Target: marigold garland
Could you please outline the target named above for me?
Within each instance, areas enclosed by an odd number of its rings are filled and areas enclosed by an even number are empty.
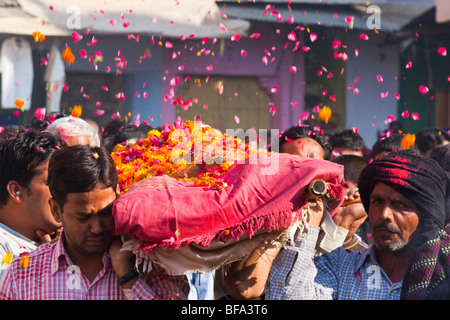
[[[229,136],[201,122],[188,121],[184,122],[178,121],[173,126],[165,125],[161,131],[155,130],[150,131],[147,138],[139,140],[132,140],[116,145],[115,151],[110,154],[114,160],[119,176],[119,186],[121,194],[125,193],[133,184],[153,176],[168,175],[176,178],[181,181],[191,181],[194,187],[203,187],[209,189],[221,189],[227,187],[226,183],[222,180],[222,176],[233,163],[256,153],[237,138]]]

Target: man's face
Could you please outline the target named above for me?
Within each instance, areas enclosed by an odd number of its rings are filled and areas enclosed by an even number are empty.
[[[373,226],[373,236],[376,247],[382,251],[389,252],[393,252],[405,248],[407,244],[411,244],[411,237],[418,227],[419,221],[418,209],[414,203],[403,195],[388,185],[377,182],[370,197],[369,218]]]
[[[47,182],[48,166],[48,162],[44,162],[35,168],[35,175],[31,180],[28,187],[28,192],[22,192],[24,208],[24,213],[26,217],[26,221],[30,224],[30,234],[32,239],[39,241],[36,237],[36,231],[39,229],[52,236],[60,229],[62,225],[54,219],[49,204],[49,200],[51,196]]]
[[[324,153],[322,148],[320,144],[316,140],[309,138],[299,138],[287,143],[283,144],[279,151],[283,153],[294,154],[307,158],[324,159]]]
[[[71,193],[67,195],[67,200],[64,204],[62,214],[58,203],[52,199],[51,203],[54,213],[61,218],[64,230],[66,248],[69,252],[75,252],[84,256],[102,254],[107,250],[113,238],[112,231],[113,220],[112,211],[113,204],[116,199],[116,192],[110,187],[105,189],[95,189],[89,192],[81,193]]]

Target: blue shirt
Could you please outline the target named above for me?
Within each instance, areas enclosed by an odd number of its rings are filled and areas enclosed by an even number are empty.
[[[314,259],[316,244],[320,228],[310,225],[303,234],[297,233],[294,239],[295,245],[284,247],[273,262],[269,277],[269,283],[265,297],[272,300],[357,300],[399,300],[402,282],[392,283],[377,261],[374,248],[370,247],[359,252],[350,251],[341,247]]]

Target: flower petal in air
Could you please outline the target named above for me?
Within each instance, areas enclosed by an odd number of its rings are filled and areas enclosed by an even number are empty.
[[[37,119],[42,120],[45,118],[46,109],[44,108],[37,108],[35,111],[34,115]]]
[[[319,118],[327,124],[329,120],[331,117],[332,112],[330,108],[326,106],[324,106],[320,109],[319,114]]]
[[[73,42],[77,42],[81,40],[83,37],[82,35],[76,32],[73,32],[72,35],[72,40]]]
[[[429,93],[427,92],[429,91],[428,87],[424,86],[425,85],[420,85],[419,87],[419,91],[423,94]]]

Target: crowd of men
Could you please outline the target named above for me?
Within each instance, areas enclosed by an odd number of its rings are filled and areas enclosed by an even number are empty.
[[[356,130],[348,129],[329,136],[309,126],[296,125],[284,131],[279,138],[279,152],[336,162],[344,167],[345,200],[333,216],[327,212],[327,198],[316,198],[313,214],[306,229],[297,229],[289,245],[281,240],[263,244],[245,257],[214,273],[172,276],[157,266],[144,273],[135,266],[133,252],[121,250],[122,240],[112,234],[113,219],[112,208],[119,195],[117,170],[110,154],[116,144],[131,139],[144,139],[151,126],[127,124],[118,118],[112,121],[102,130],[79,117],[54,116],[24,128],[13,128],[3,133],[0,149],[0,254],[1,263],[0,300],[90,299],[95,300],[135,299],[147,300],[201,299],[256,299],[277,300],[300,299],[375,300],[392,299],[450,299],[450,238],[446,230],[449,219],[449,161],[450,137],[447,131],[436,128],[425,129],[417,133],[414,146],[402,148],[403,131],[385,131],[369,150]]]

